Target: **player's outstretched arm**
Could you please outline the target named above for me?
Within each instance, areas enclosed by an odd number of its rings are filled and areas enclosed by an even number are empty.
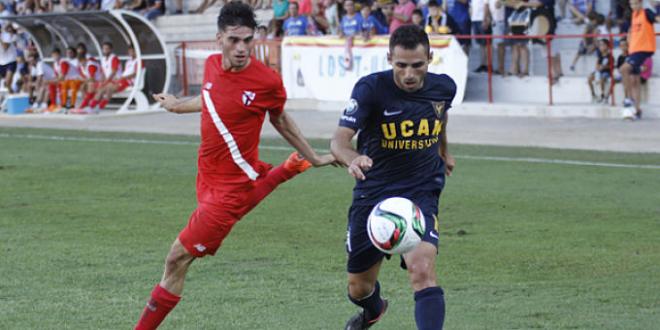
[[[364,173],[372,167],[373,163],[372,159],[365,155],[360,155],[354,148],[351,142],[352,138],[356,133],[353,129],[345,127],[338,127],[331,141],[331,151],[339,163],[347,167],[350,175],[359,180],[365,180],[366,178]]]
[[[440,156],[444,159],[446,166],[446,175],[450,177],[455,166],[455,160],[448,150],[447,133],[447,129],[448,115],[445,113],[442,127],[440,149]]]
[[[315,152],[304,137],[296,124],[290,116],[283,111],[279,116],[270,116],[270,122],[283,138],[301,154],[306,159],[315,167],[323,166],[332,164],[332,166],[336,164],[335,158],[331,154],[319,155]]]
[[[193,98],[180,99],[170,94],[164,93],[154,94],[153,96],[156,101],[159,102],[160,106],[166,109],[167,111],[180,114],[185,113],[200,112],[202,109],[202,105],[201,96],[191,97]]]

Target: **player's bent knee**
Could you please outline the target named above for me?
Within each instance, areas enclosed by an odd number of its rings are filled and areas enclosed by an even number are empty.
[[[350,280],[348,287],[348,292],[351,297],[359,300],[364,298],[370,295],[373,291],[376,284],[367,282],[354,280]]]
[[[166,258],[166,268],[170,271],[175,272],[180,269],[187,266],[194,258],[190,253],[188,253],[181,243],[177,240],[173,245],[168,254]]]
[[[430,260],[421,259],[423,260],[418,260],[408,265],[407,264],[411,284],[414,290],[417,291],[430,287],[436,286],[436,277],[434,264]]]

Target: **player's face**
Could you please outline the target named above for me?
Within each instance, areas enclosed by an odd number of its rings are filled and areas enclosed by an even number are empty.
[[[227,26],[225,30],[218,33],[217,38],[223,54],[223,59],[227,61],[230,66],[229,69],[240,70],[248,64],[254,41],[254,30],[248,27],[242,26]]]
[[[407,92],[413,92],[422,88],[431,58],[431,54],[427,50],[424,45],[420,44],[414,49],[406,49],[401,46],[395,46],[391,53],[388,53],[388,62],[392,65],[395,83],[398,87]]]
[[[107,45],[103,45],[102,48],[102,49],[104,56],[107,56],[111,54],[112,52],[112,48]]]
[[[136,56],[135,50],[132,48],[128,48],[128,54],[131,58],[135,58]]]
[[[439,7],[435,6],[432,6],[428,8],[429,12],[429,16],[433,17],[437,17],[440,16],[440,12]]]
[[[54,60],[54,61],[58,61],[59,60],[61,56],[60,57],[60,53],[56,52],[52,52],[52,54],[51,54]]]
[[[298,10],[299,10],[297,5],[291,5],[289,8],[289,12],[292,17],[297,17],[298,15]]]

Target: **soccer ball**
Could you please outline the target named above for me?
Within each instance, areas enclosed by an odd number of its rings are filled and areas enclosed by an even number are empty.
[[[367,230],[369,238],[375,247],[381,251],[388,254],[404,254],[412,250],[420,243],[425,231],[425,219],[419,207],[406,198],[396,197],[383,200],[375,206],[368,217],[367,226]]]

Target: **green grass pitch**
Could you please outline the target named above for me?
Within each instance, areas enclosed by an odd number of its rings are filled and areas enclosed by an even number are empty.
[[[447,297],[446,329],[655,329],[660,323],[660,178],[660,154],[632,154],[525,148],[454,145],[450,149],[457,157],[456,173],[449,179],[441,200],[441,239],[437,273]],[[0,329],[129,329],[134,325],[154,284],[159,280],[167,250],[195,206],[196,137],[16,129],[3,128],[0,133]],[[183,299],[166,320],[162,329],[339,329],[357,309],[346,300],[344,230],[353,182],[342,168],[314,169],[281,186],[236,226],[216,256],[195,261],[187,279]],[[391,303],[388,313],[374,329],[414,329],[413,300],[406,273],[398,268],[398,262],[388,261],[380,274],[384,295]],[[481,157],[527,157],[607,163],[653,165],[644,169],[492,160]],[[285,159],[290,150],[262,149],[261,158],[276,164]],[[261,145],[286,146],[281,140],[263,140]],[[142,143],[116,142],[111,139],[140,139]],[[328,141],[313,141],[317,148],[327,148]],[[146,143],[150,141],[184,141],[178,144]]]

